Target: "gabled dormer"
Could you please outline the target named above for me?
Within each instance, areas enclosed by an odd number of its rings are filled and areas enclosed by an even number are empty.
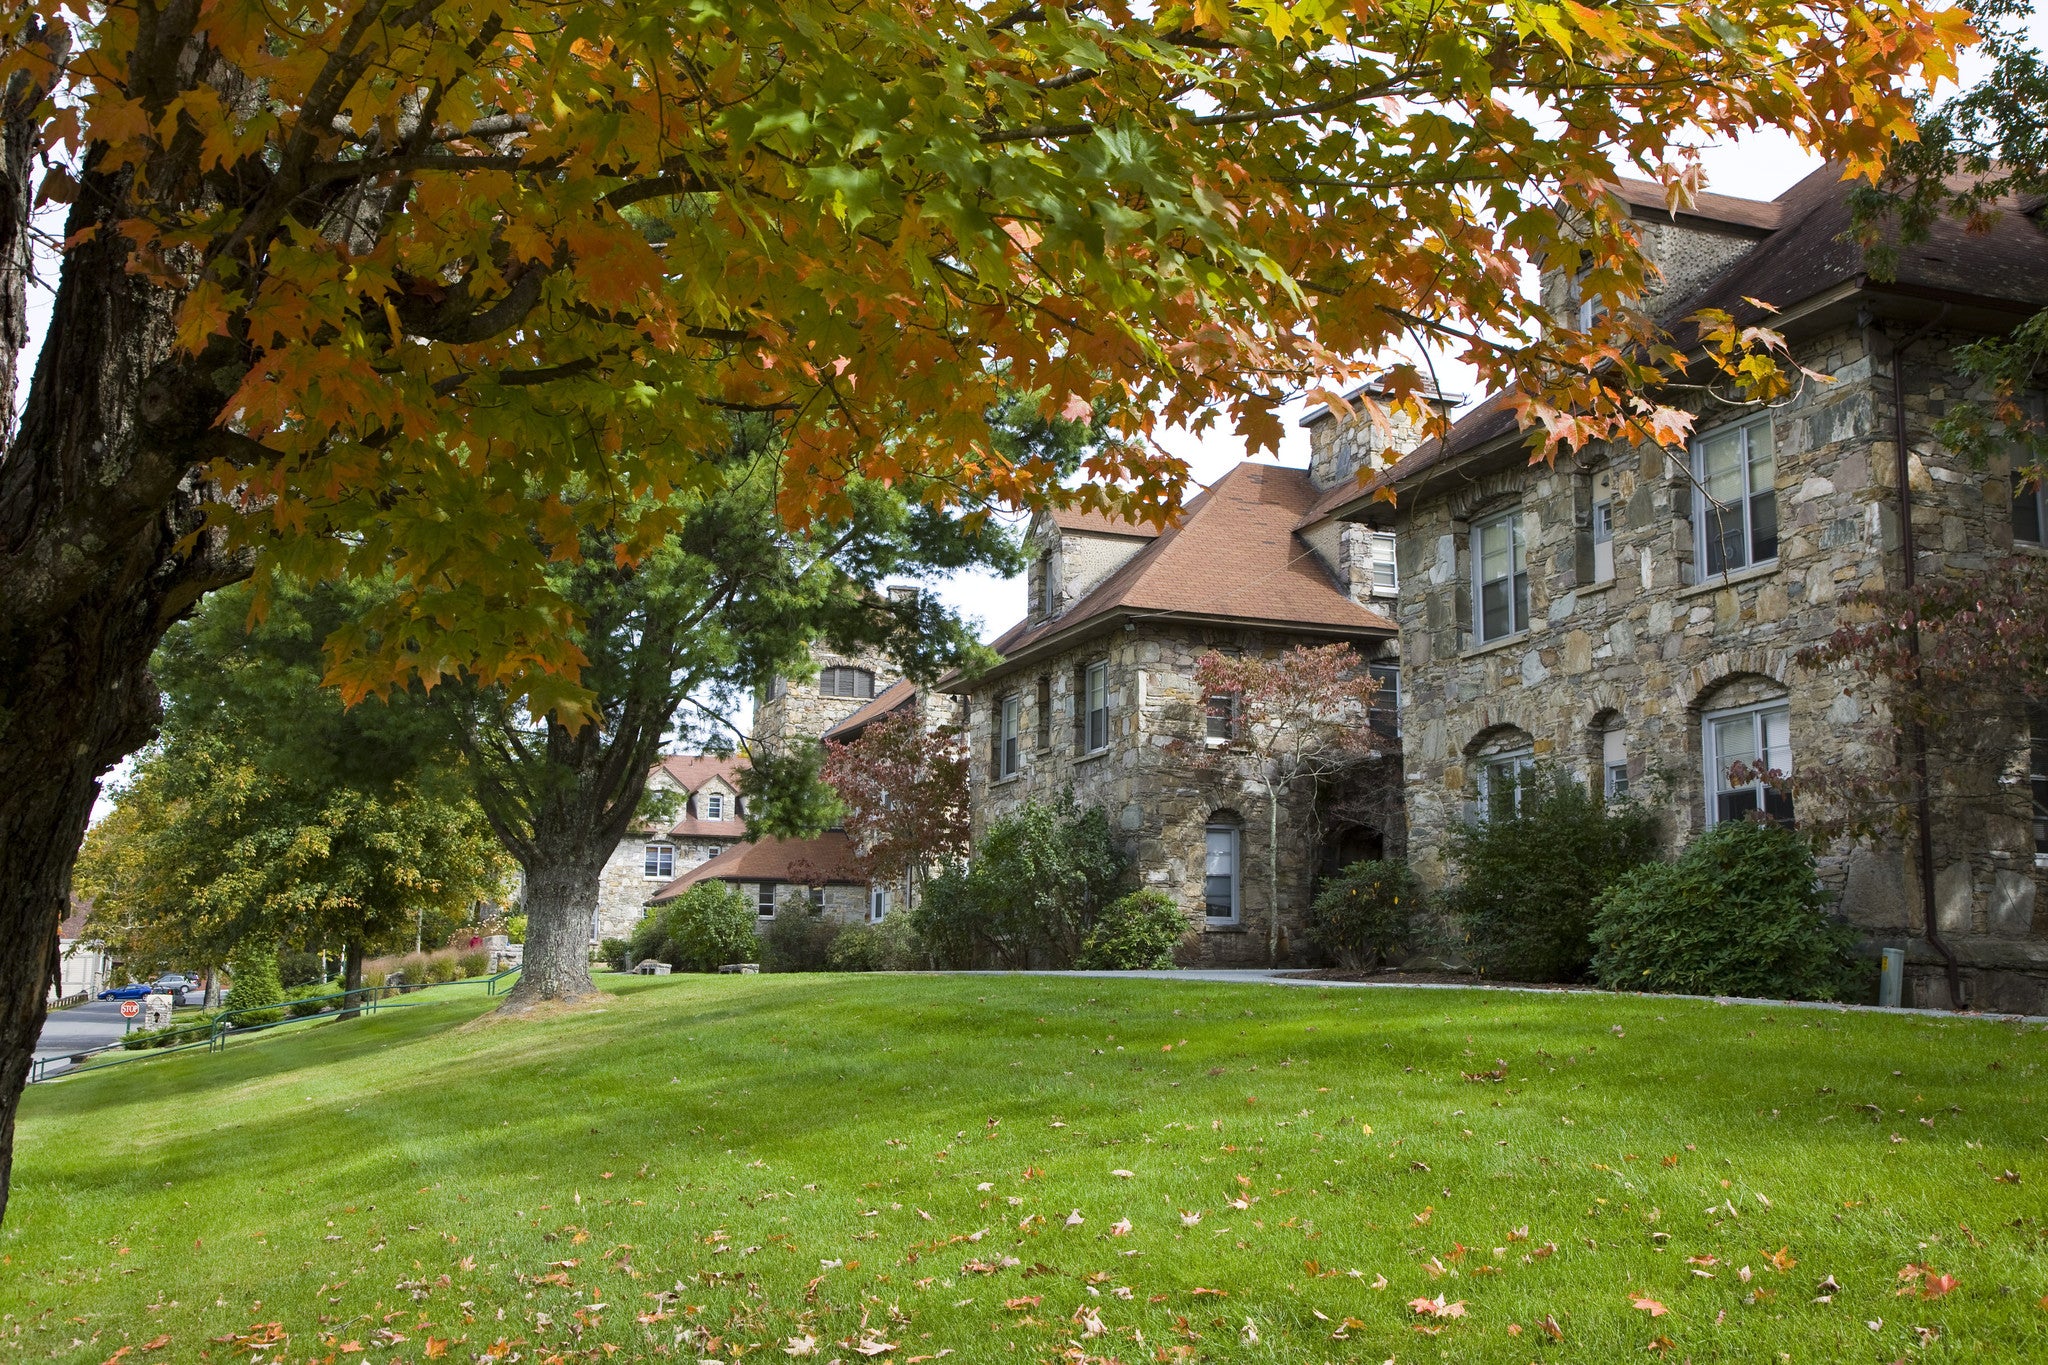
[[[1033,628],[1056,619],[1136,556],[1160,532],[1148,524],[1130,524],[1097,512],[1055,508],[1035,513],[1026,538],[1031,557],[1027,573],[1027,625]]]

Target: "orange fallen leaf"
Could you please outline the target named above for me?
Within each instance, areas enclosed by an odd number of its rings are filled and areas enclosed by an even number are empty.
[[[1951,1275],[1930,1272],[1924,1279],[1920,1297],[1924,1299],[1935,1299],[1943,1296],[1957,1288],[1959,1281]]]
[[[1227,1296],[1227,1291],[1212,1288],[1196,1287],[1190,1292],[1194,1296],[1205,1296],[1203,1295],[1222,1297]]]
[[[168,1345],[171,1340],[170,1334],[164,1333],[144,1344],[141,1349],[146,1352],[158,1350]]]
[[[1666,1315],[1669,1311],[1665,1304],[1647,1297],[1633,1297],[1632,1301],[1633,1307],[1638,1310],[1647,1312],[1654,1318]]]
[[[1010,1311],[1023,1311],[1038,1306],[1042,1301],[1042,1296],[1033,1296],[1018,1297],[1005,1300],[1003,1306]]]
[[[446,1355],[449,1344],[449,1339],[428,1337],[425,1348],[425,1355],[429,1358],[439,1358]]]
[[[1564,1334],[1560,1326],[1552,1315],[1547,1315],[1539,1325],[1546,1334],[1554,1341],[1563,1341]]]

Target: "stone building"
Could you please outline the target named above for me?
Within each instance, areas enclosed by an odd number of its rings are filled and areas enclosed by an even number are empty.
[[[1710,306],[1781,331],[1798,363],[1821,375],[1770,407],[1741,406],[1699,387],[1664,396],[1697,415],[1688,449],[1597,447],[1536,465],[1504,402],[1488,401],[1378,475],[1328,494],[1296,528],[1311,539],[1361,527],[1396,533],[1409,845],[1419,872],[1440,880],[1445,832],[1505,798],[1530,763],[1556,762],[1611,792],[1643,797],[1665,810],[1673,849],[1706,825],[1757,811],[1793,815],[1777,789],[1729,779],[1738,761],[1791,773],[1884,761],[1890,741],[1870,698],[1851,694],[1848,675],[1804,670],[1794,656],[1837,628],[1847,592],[1900,583],[1903,503],[1920,577],[1968,572],[2013,553],[2043,553],[2039,493],[2015,498],[2008,467],[1975,468],[1937,443],[1931,426],[1966,391],[1952,361],[1955,346],[2010,325],[2048,303],[2048,242],[2035,218],[2011,206],[1981,234],[1944,222],[1926,244],[1902,251],[1896,282],[1874,282],[1848,239],[1847,187],[1827,168],[1768,203],[1713,195],[1673,215],[1656,186],[1620,185],[1663,276],[1646,305],[1668,323]],[[1960,957],[1967,1004],[2039,1012],[2048,1002],[2048,928],[2033,913],[2048,844],[2037,844],[2025,774],[2040,756],[2015,713],[2007,782],[1986,788],[1993,808],[1935,829],[1936,934]],[[1875,944],[1906,948],[1916,1003],[1949,1003],[1942,956],[1927,940],[1915,855],[1895,847],[1839,846],[1822,861],[1825,882]],[[1568,277],[1545,278],[1544,297],[1562,317],[1586,307]],[[1341,424],[1315,431],[1318,452],[1342,443]],[[1748,298],[1777,306],[1767,318]]]
[[[1324,854],[1366,856],[1398,839],[1398,830],[1355,828],[1322,831],[1301,798],[1282,812],[1280,848],[1270,847],[1265,796],[1249,771],[1206,760],[1211,709],[1194,684],[1197,659],[1207,652],[1275,651],[1299,644],[1352,643],[1393,680],[1392,581],[1375,574],[1371,531],[1335,523],[1303,535],[1295,529],[1325,487],[1355,484],[1354,470],[1332,459],[1308,471],[1245,461],[1189,502],[1179,523],[1162,531],[1071,510],[1039,514],[1030,526],[1027,618],[992,643],[1001,662],[970,680],[951,676],[939,686],[962,697],[975,836],[1028,799],[1051,802],[1070,789],[1079,805],[1103,809],[1133,860],[1139,882],[1176,898],[1195,932],[1180,955],[1190,965],[1253,965],[1267,962],[1276,912],[1283,955],[1299,953],[1299,921]],[[1278,855],[1279,905],[1269,904],[1267,868]]]
[[[734,888],[755,905],[760,929],[764,933],[778,915],[824,916],[846,923],[877,922],[886,914],[886,904],[878,905],[865,879],[854,869],[852,845],[843,831],[831,830],[809,839],[772,838],[735,846],[657,890],[648,902],[650,908],[666,904],[700,883],[719,880]]]
[[[631,827],[608,860],[600,876],[598,905],[593,923],[593,941],[627,936],[642,917],[650,894],[690,869],[708,861],[745,838],[738,779],[745,761],[735,756],[695,755],[665,755],[652,767],[648,787],[650,793],[667,794],[675,803],[675,815],[654,824]]]
[[[810,650],[815,672],[807,679],[777,678],[756,698],[751,743],[773,752],[789,742],[816,741],[835,725],[864,710],[901,680],[902,672],[881,650],[871,649],[855,653],[841,652],[821,643]],[[916,587],[899,586],[886,589],[892,598],[915,597]]]

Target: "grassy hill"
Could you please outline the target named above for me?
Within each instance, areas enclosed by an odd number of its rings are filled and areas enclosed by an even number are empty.
[[[26,1097],[13,1207],[0,1239],[0,1361],[474,1361],[790,1359],[929,1361],[1264,1359],[1311,1361],[1747,1360],[2048,1359],[2044,1034],[1987,1022],[1567,995],[1312,989],[1090,978],[768,977],[620,980],[603,1008],[546,1021],[484,1022],[485,1000],[466,998],[37,1088]]]

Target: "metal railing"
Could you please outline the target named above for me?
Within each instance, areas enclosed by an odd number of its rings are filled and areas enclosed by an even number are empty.
[[[490,976],[443,983],[425,983],[361,987],[328,995],[223,1011],[211,1019],[159,1034],[155,1038],[172,1038],[190,1032],[192,1040],[132,1046],[130,1037],[76,1052],[35,1059],[27,1081],[32,1084],[202,1047],[210,1053],[224,1051],[229,1037],[240,1038],[296,1024],[343,1022],[384,1011],[438,1002],[392,998],[435,989],[483,984],[487,996],[497,995],[500,984],[521,971],[521,967],[513,967]],[[283,1015],[250,1023],[232,1023],[237,1016]],[[315,1003],[323,1008],[301,1013],[296,1009]],[[131,1055],[107,1057],[111,1052]],[[327,1002],[342,1001],[328,1009]]]

